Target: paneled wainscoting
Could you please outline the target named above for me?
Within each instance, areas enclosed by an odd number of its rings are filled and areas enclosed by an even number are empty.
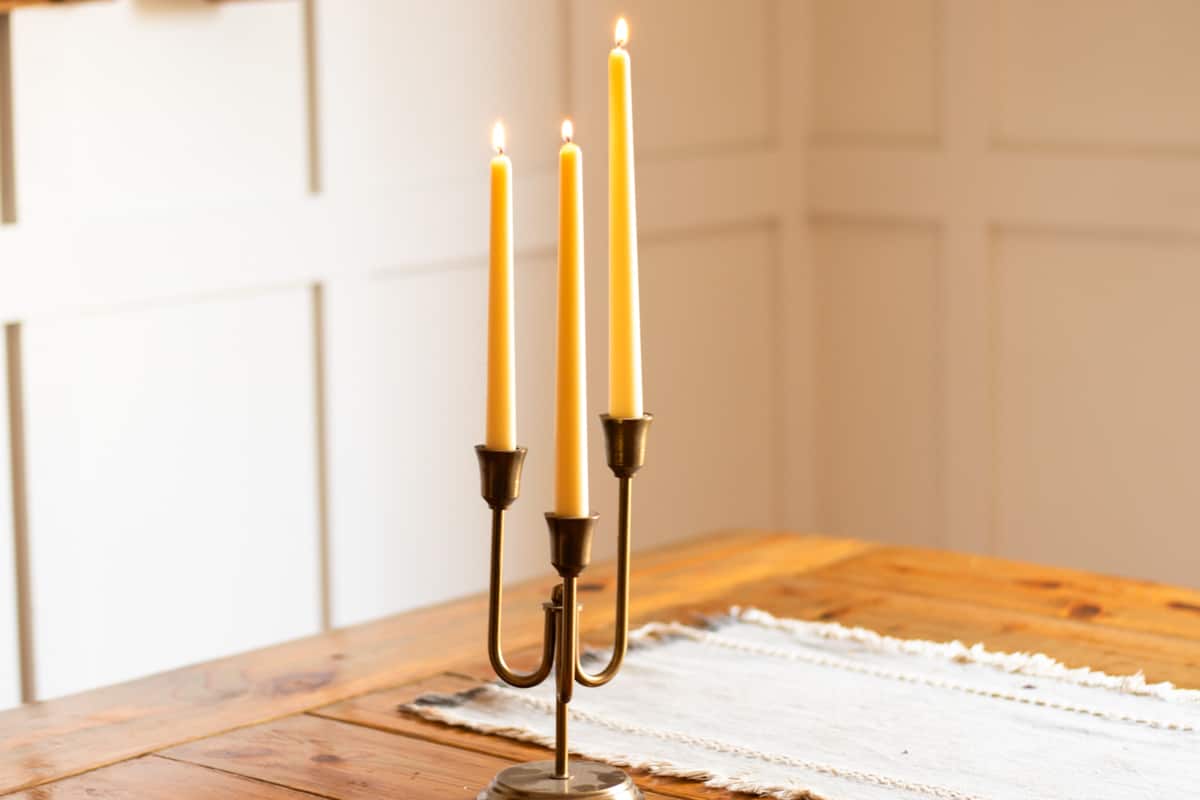
[[[563,2],[559,0],[441,3],[383,0],[214,3],[118,0],[19,10],[6,19],[15,161],[12,170],[15,219],[0,228],[0,317],[11,324],[20,363],[6,372],[22,405],[0,433],[5,453],[11,429],[20,434],[25,458],[0,464],[0,706],[78,691],[476,592],[485,587],[487,523],[471,447],[482,438],[488,136],[494,118],[505,118],[516,168],[519,435],[531,452],[508,555],[514,580],[545,570],[544,512],[550,496],[557,136],[562,116],[573,115],[587,170],[590,400],[596,414],[606,403],[606,58],[617,13],[631,17],[637,107],[647,403],[656,416],[654,459],[639,490],[640,548],[722,525],[781,525],[787,487],[780,393],[791,367],[783,362],[780,317],[793,306],[780,273],[799,237],[780,213],[782,196],[798,209],[805,181],[777,173],[783,135],[802,145],[802,97],[776,81],[780,42],[804,41],[804,18],[774,2]],[[595,508],[613,509],[597,424],[592,448]],[[14,486],[27,515],[10,508]],[[602,535],[599,558],[614,548]],[[795,448],[800,472],[808,448]]]
[[[486,511],[477,499],[471,446],[481,437],[487,145],[491,122],[504,116],[516,169],[519,436],[532,449],[508,559],[514,579],[542,571],[550,467],[556,140],[561,117],[571,115],[585,153],[592,409],[602,411],[606,394],[605,56],[618,12],[632,20],[648,410],[656,413],[654,457],[639,488],[639,548],[720,526],[775,526],[997,554],[1195,585],[1200,553],[1188,483],[1196,449],[1193,292],[1200,221],[1200,118],[1195,4],[1019,0],[688,0],[464,2],[121,0],[20,9],[0,23],[0,318],[8,327],[0,474],[0,705],[62,694],[478,591],[484,582]],[[595,508],[613,508],[596,429],[592,448]]]

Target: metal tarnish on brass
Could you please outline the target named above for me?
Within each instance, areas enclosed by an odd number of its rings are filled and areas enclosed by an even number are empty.
[[[526,450],[492,451],[481,445],[476,447],[481,477],[481,493],[492,512],[492,531],[487,655],[495,672],[504,682],[522,689],[537,686],[553,673],[556,683],[555,730],[555,760],[513,766],[501,771],[476,800],[571,800],[579,797],[600,800],[643,800],[643,795],[626,774],[615,766],[569,759],[567,708],[576,683],[589,687],[603,686],[617,674],[627,650],[629,622],[629,585],[631,550],[632,478],[643,466],[651,414],[636,418],[620,419],[602,415],[609,467],[619,482],[617,533],[618,550],[615,637],[611,659],[602,671],[592,676],[580,666],[578,626],[578,578],[590,563],[591,543],[599,516],[563,517],[547,512],[552,563],[561,578],[544,607],[543,655],[538,667],[529,673],[517,673],[504,660],[501,636],[504,512],[519,496],[520,476]]]
[[[594,513],[588,517],[562,517],[548,512],[545,516],[548,525],[550,537],[551,563],[562,577],[578,577],[590,562],[591,545],[592,537],[599,515]]]
[[[480,467],[481,483],[481,494],[492,510],[507,508],[519,495],[521,473],[524,460],[527,453],[526,448],[519,447],[512,451],[490,450],[483,445],[476,445],[476,452]]]
[[[508,767],[498,774],[489,787],[478,795],[477,800],[561,800],[565,798],[594,798],[598,800],[643,800],[643,794],[623,771],[609,765],[593,762],[574,762],[571,768],[572,776],[566,780],[553,777],[554,762],[542,761]]]
[[[649,414],[634,418],[615,418],[605,414],[601,418],[606,440],[609,467],[618,478],[632,477],[644,464],[646,441],[653,415]]]

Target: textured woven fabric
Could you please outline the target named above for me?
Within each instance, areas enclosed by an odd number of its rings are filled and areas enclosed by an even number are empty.
[[[605,688],[579,688],[571,705],[572,746],[580,755],[627,767],[705,781],[712,786],[786,798],[825,800],[1110,800],[1200,798],[1200,692],[1147,683],[1138,675],[1122,677],[1067,667],[1043,655],[995,653],[981,647],[888,638],[863,629],[775,618],[758,610],[735,610],[703,629],[673,624],[650,624],[636,632],[621,674]],[[424,696],[405,709],[426,718],[547,745],[553,744],[553,689],[549,682],[529,691],[491,684],[461,694]]]

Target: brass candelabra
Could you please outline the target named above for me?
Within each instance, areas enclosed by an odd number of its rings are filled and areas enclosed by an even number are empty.
[[[551,561],[561,579],[543,605],[545,617],[540,666],[528,673],[516,672],[505,662],[501,642],[504,512],[518,498],[525,447],[509,451],[490,450],[482,445],[476,447],[480,468],[482,496],[492,511],[492,534],[487,648],[491,664],[500,679],[518,689],[540,685],[553,671],[556,679],[555,760],[518,765],[502,770],[476,800],[567,800],[571,798],[594,798],[598,800],[642,800],[642,793],[622,770],[606,764],[570,760],[568,748],[568,708],[576,682],[587,687],[604,686],[619,672],[628,644],[632,479],[644,463],[646,441],[652,415],[623,419],[601,415],[609,466],[619,482],[617,594],[614,647],[608,664],[598,673],[590,674],[581,667],[579,646],[577,580],[590,561],[591,540],[599,516],[565,517],[547,512]]]

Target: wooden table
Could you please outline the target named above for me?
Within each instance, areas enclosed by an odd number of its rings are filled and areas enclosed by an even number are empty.
[[[395,706],[427,690],[460,688],[489,677],[484,654],[486,601],[479,596],[47,703],[0,713],[0,796],[30,800],[74,798],[253,798],[257,800],[420,798],[471,798],[503,765],[548,755],[539,748],[419,721],[398,713]],[[993,649],[1044,651],[1068,663],[1122,674],[1143,670],[1148,678],[1200,689],[1200,592],[1079,572],[910,548],[874,546],[851,540],[772,533],[721,534],[635,557],[633,612],[637,620],[682,619],[735,604],[756,605],[776,614],[862,626],[897,636],[985,643]],[[541,603],[552,581],[548,578],[513,587],[506,596],[506,639],[529,659],[541,628]],[[585,635],[603,644],[611,614],[612,566],[598,565],[584,574]],[[635,774],[649,798],[710,798],[730,796],[684,781]]]

